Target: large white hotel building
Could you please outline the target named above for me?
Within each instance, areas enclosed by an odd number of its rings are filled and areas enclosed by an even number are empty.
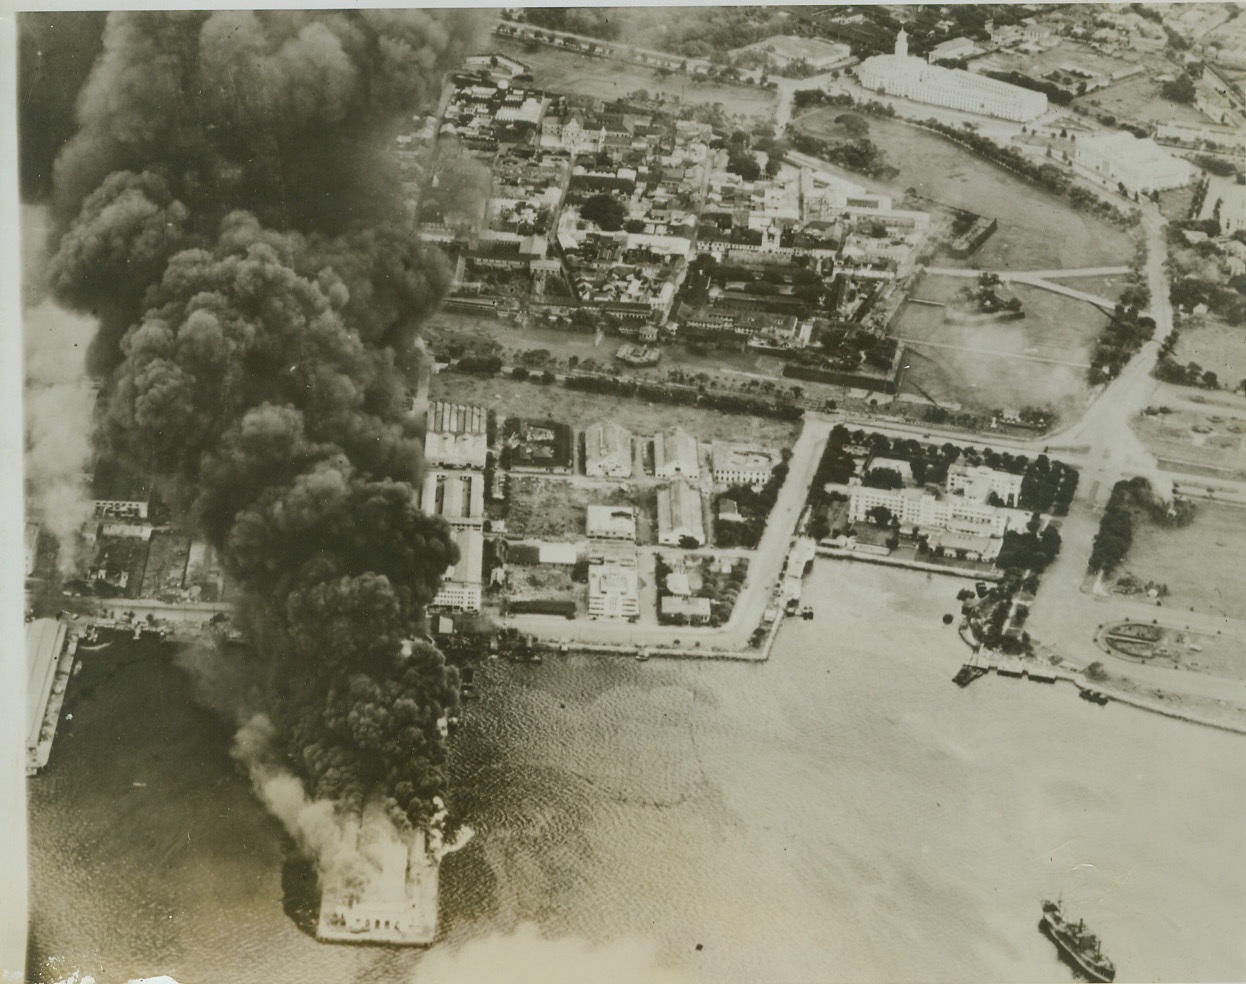
[[[863,87],[888,95],[977,114],[1021,122],[1029,122],[1044,114],[1049,106],[1045,94],[961,70],[941,68],[908,55],[906,34],[902,28],[897,35],[894,54],[873,56],[861,63],[857,70],[857,78]]]

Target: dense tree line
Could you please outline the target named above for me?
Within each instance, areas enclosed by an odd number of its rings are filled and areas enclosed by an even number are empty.
[[[1052,525],[1043,526],[1037,512],[1025,532],[1009,531],[1004,534],[1000,552],[996,560],[996,566],[1005,569],[1014,569],[1041,574],[1058,555],[1061,544],[1060,532]]]
[[[798,405],[736,394],[702,392],[692,389],[611,376],[581,375],[568,375],[564,383],[566,388],[581,391],[612,394],[677,405],[694,405],[714,408],[724,412],[749,414],[787,420],[798,420],[804,412]]]
[[[1118,303],[1108,321],[1096,340],[1096,346],[1088,372],[1089,382],[1093,385],[1105,383],[1117,377],[1121,370],[1153,335],[1155,330],[1155,321],[1149,317],[1140,315],[1137,309]]]
[[[1023,73],[1015,71],[988,71],[982,73],[988,77],[1019,87],[1044,93],[1052,104],[1062,106],[1070,104],[1076,94],[1052,82],[1034,78]]]
[[[1171,504],[1158,497],[1147,479],[1141,476],[1131,479],[1123,479],[1114,486],[1094,540],[1088,564],[1089,573],[1111,574],[1127,555],[1132,544],[1137,523],[1143,519],[1166,527],[1181,527],[1189,524],[1194,518],[1194,505],[1187,500],[1174,500]]]

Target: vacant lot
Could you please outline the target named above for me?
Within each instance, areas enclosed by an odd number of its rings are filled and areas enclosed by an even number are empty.
[[[1110,113],[1120,120],[1155,122],[1188,122],[1192,123],[1207,122],[1206,118],[1191,104],[1176,103],[1163,99],[1160,94],[1161,84],[1153,73],[1144,73],[1078,98],[1074,103],[1097,113]],[[1172,75],[1176,71],[1170,65],[1165,73]]]
[[[941,403],[988,409],[1031,406],[1050,407],[1066,419],[1083,409],[1086,393],[1085,370],[1095,338],[1108,319],[1095,306],[1033,287],[1014,285],[1009,288],[1022,302],[1026,318],[1012,322],[966,325],[945,323],[943,308],[910,303],[901,313],[894,330],[897,335],[910,341],[906,349],[906,390],[931,397]],[[973,283],[953,278],[926,276],[914,295],[925,299],[946,300],[961,286]]]
[[[580,430],[596,421],[613,420],[632,431],[635,436],[644,437],[678,424],[701,440],[729,440],[775,447],[791,447],[800,429],[799,423],[720,412],[712,409],[648,403],[628,398],[567,390],[556,384],[547,386],[500,377],[484,378],[449,372],[433,376],[431,398],[480,405],[505,415],[522,416],[539,415],[570,423]]]
[[[572,578],[572,568],[558,565],[541,565],[525,566],[510,564],[507,569],[506,600],[511,601],[546,600],[575,601],[578,615],[584,615],[587,611],[587,590],[584,584],[575,582]]]
[[[644,89],[652,96],[664,95],[665,99],[693,104],[721,104],[727,114],[772,119],[777,103],[775,91],[748,86],[723,85],[676,72],[663,79],[654,70],[627,62],[582,55],[543,45],[531,52],[521,43],[495,38],[492,45],[496,50],[530,65],[536,86],[559,93],[592,96],[603,99],[621,98],[639,89]]]
[[[510,479],[506,522],[508,535],[557,542],[575,542],[586,538],[587,505],[628,505],[636,508],[638,541],[643,544],[655,542],[656,489],[634,489],[630,486],[600,484],[524,475],[512,475]]]
[[[1164,607],[1242,618],[1246,617],[1246,566],[1241,563],[1240,546],[1246,512],[1236,506],[1199,502],[1193,524],[1182,529],[1164,529],[1149,523],[1137,523],[1132,546],[1123,567],[1141,580],[1167,584],[1170,594],[1163,602]]]
[[[1130,235],[1090,216],[1075,211],[1064,200],[1014,176],[937,135],[902,122],[869,117],[870,138],[887,153],[887,161],[901,172],[886,188],[896,196],[911,187],[924,196],[942,204],[997,218],[1000,229],[973,255],[963,262],[941,257],[940,263],[997,269],[1056,269],[1111,265],[1128,262],[1134,253]],[[844,112],[841,108],[832,107],[802,118],[799,127],[819,136],[834,132],[834,118]]]

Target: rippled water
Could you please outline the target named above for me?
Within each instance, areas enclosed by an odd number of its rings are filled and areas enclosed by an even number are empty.
[[[639,961],[707,982],[1067,980],[1072,976],[1037,930],[1039,898],[1056,892],[1099,933],[1121,979],[1246,979],[1246,745],[1245,740],[1118,707],[1089,706],[1069,689],[987,678],[962,691],[949,683],[964,649],[939,616],[954,609],[958,581],[822,561],[806,586],[818,618],[789,621],[766,665],[566,658],[533,665],[486,663],[455,745],[456,807],[478,831],[475,839],[442,867],[444,941],[430,951],[317,945],[285,911],[281,831],[257,806],[227,754],[229,732],[188,700],[185,678],[150,650],[122,654],[137,661],[106,678],[104,659],[83,673],[70,727],[58,740],[49,772],[31,785],[33,952],[109,981],[164,971],[190,982],[409,981],[422,961],[437,980],[471,980],[472,954],[510,965],[531,922],[548,938],[584,940],[579,949],[549,949],[547,959],[574,981],[576,962],[626,939],[648,945]],[[284,864],[287,890],[298,883]]]

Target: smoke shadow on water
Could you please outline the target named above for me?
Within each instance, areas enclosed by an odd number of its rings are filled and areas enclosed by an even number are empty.
[[[301,852],[292,837],[284,833],[281,839],[282,867],[281,871],[282,907],[285,914],[300,931],[310,937],[315,938],[320,906],[320,891],[319,876],[315,863]]]

